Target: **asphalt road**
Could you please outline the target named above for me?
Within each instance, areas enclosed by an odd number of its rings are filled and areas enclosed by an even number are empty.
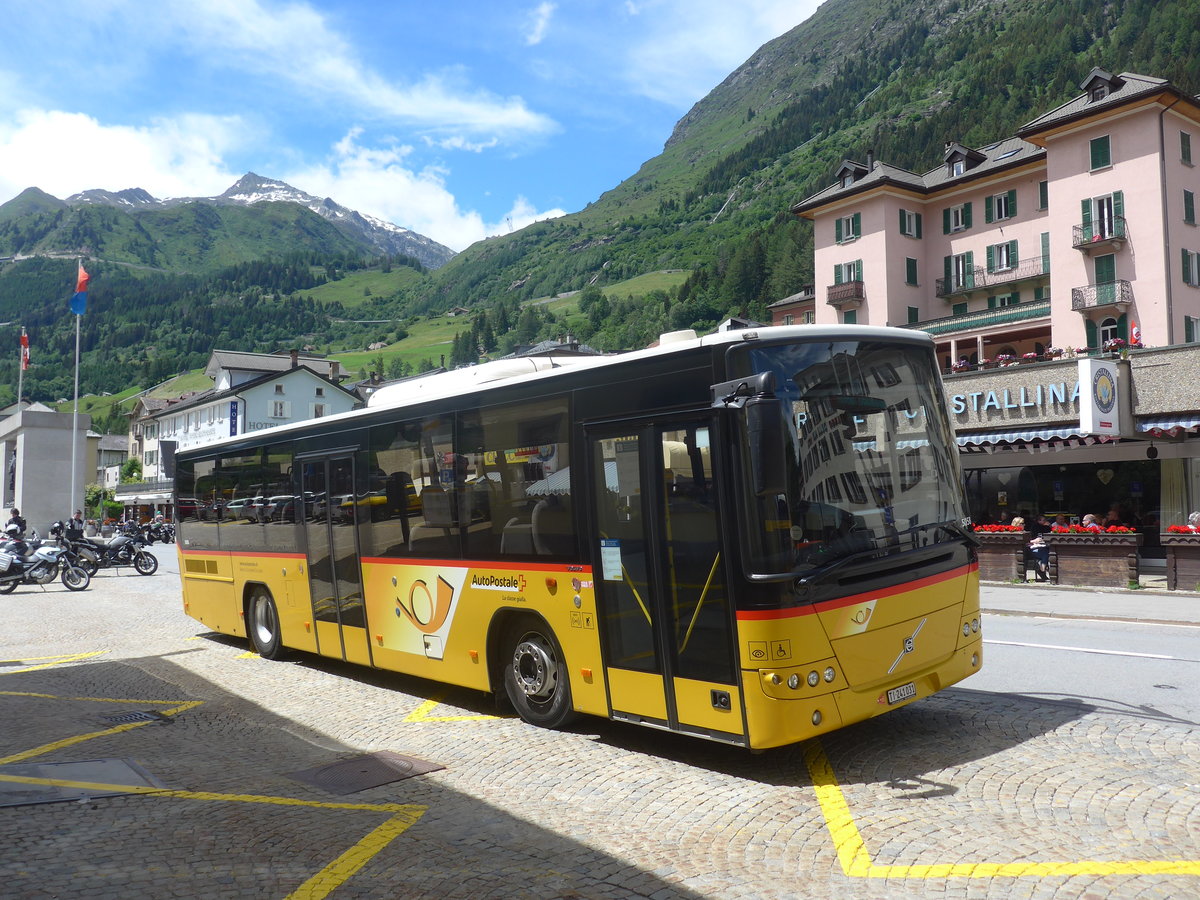
[[[101,572],[88,592],[21,590],[0,600],[0,804],[0,824],[0,895],[6,898],[250,897],[840,898],[1174,898],[1200,896],[1200,737],[1195,726],[1195,662],[1120,656],[1117,625],[1058,630],[985,617],[985,672],[940,694],[802,746],[758,754],[593,719],[563,733],[534,729],[496,708],[489,697],[303,655],[269,663],[181,614],[174,548],[160,548],[164,564],[155,576]],[[379,752],[397,753],[442,768],[349,793],[312,783],[309,772],[338,765],[354,779],[379,771]],[[1189,642],[1150,628],[1127,633],[1125,648],[1181,655]],[[1178,701],[1149,682],[1160,678],[1192,696]],[[1079,643],[1102,653],[1051,649]]]

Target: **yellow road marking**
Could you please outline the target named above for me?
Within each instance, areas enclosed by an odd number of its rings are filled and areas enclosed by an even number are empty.
[[[1038,876],[1107,875],[1200,875],[1200,859],[1158,860],[1088,860],[1065,862],[969,863],[910,865],[877,865],[872,861],[863,839],[854,821],[833,769],[818,740],[812,740],[805,749],[805,759],[826,824],[845,874],[857,878],[984,878]]]
[[[0,675],[16,674],[36,671],[105,654],[109,651],[91,651],[59,656],[43,657],[34,658],[34,661],[53,660],[52,662],[46,662],[41,665],[26,666],[18,668],[0,670]],[[23,659],[18,660],[6,660],[6,662],[27,662]]]
[[[499,716],[484,715],[438,716],[433,716],[429,713],[442,703],[442,697],[438,695],[425,701],[404,719],[405,722],[419,722],[424,721],[435,722],[495,720],[503,718]]]
[[[102,697],[72,696],[57,695],[33,692],[0,691],[0,696],[9,696],[70,701],[100,702],[109,703],[158,705],[171,704],[177,704],[187,702],[177,699],[111,698]]]
[[[147,721],[122,724],[98,731],[75,736],[47,744],[5,757],[0,757],[0,765],[17,762],[78,744],[96,738],[117,734],[154,723]],[[172,716],[186,711],[202,704],[203,701],[189,701],[163,712],[163,715]]]
[[[391,842],[419,819],[427,807],[411,807],[419,812],[396,815],[384,822],[346,851],[288,896],[287,900],[321,900],[355,874]]]

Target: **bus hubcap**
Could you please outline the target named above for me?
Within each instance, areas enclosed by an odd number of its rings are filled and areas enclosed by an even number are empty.
[[[529,697],[543,699],[550,696],[553,692],[557,681],[556,666],[546,648],[537,641],[525,640],[518,644],[515,650],[512,664],[517,683],[523,692]]]

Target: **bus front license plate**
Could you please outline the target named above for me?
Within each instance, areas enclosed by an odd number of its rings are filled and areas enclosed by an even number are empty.
[[[910,699],[916,696],[917,691],[913,681],[895,688],[887,691],[887,701],[890,706],[902,701]]]

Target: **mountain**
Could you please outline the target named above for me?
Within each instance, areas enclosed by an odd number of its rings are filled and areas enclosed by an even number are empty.
[[[393,255],[415,258],[428,268],[437,268],[453,256],[453,251],[422,235],[345,207],[328,198],[317,198],[284,183],[249,173],[219,196],[159,199],[139,187],[114,192],[97,188],[76,194],[62,201],[32,187],[0,207],[0,255],[90,256],[174,271],[212,271],[222,266],[303,251],[331,254]]]
[[[626,305],[621,319],[572,324],[577,335],[595,346],[611,350],[674,327],[710,328],[728,314],[766,316],[766,305],[813,283],[811,226],[788,214],[790,205],[828,185],[842,160],[874,157],[919,172],[938,166],[947,139],[977,147],[1012,134],[1020,125],[1077,93],[1079,81],[1094,67],[1162,76],[1188,92],[1200,90],[1200,0],[878,0],[828,0],[804,23],[760,48],[678,121],[661,154],[578,213],[474,244],[409,293],[411,309],[482,308],[611,284],[652,271],[681,269],[693,273],[674,295]]]

